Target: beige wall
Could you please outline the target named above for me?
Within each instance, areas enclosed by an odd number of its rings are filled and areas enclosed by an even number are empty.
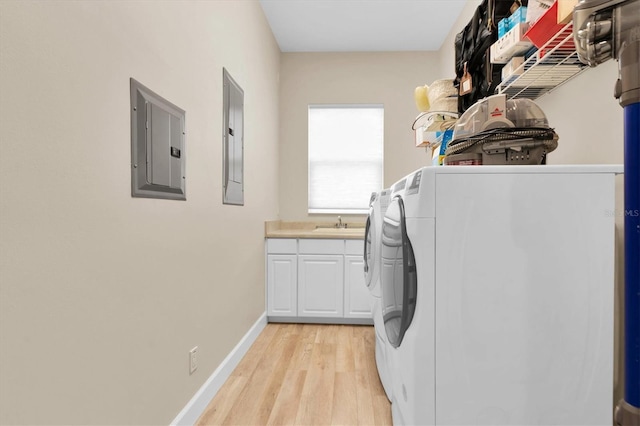
[[[0,233],[0,424],[169,424],[264,311],[264,221],[278,218],[278,88],[279,50],[257,1],[108,2],[104,1],[5,1],[0,2]],[[186,111],[186,202],[131,198],[129,84],[131,76]],[[226,67],[245,91],[245,207],[221,205],[222,66]],[[190,377],[188,369],[188,350],[198,345],[199,369]]]
[[[307,213],[308,182],[307,151],[307,108],[309,104],[338,103],[375,103],[384,105],[384,185],[388,186],[410,172],[432,162],[424,149],[415,147],[411,125],[418,114],[413,97],[415,86],[427,84],[442,77],[439,73],[439,58],[437,52],[391,52],[387,53],[284,53],[281,58],[280,93],[280,217],[285,220],[301,220],[319,217]]]
[[[620,164],[624,163],[623,144],[623,110],[613,96],[613,87],[618,75],[617,62],[612,60],[595,68],[587,70],[556,90],[540,98],[537,102],[546,114],[551,126],[554,127],[560,138],[558,148],[547,157],[550,164]],[[623,216],[616,214],[616,315],[615,319],[616,359],[614,380],[616,384],[614,400],[619,400],[623,395],[623,382],[622,309],[624,301],[624,223]],[[623,197],[623,176],[616,178],[616,212],[620,213],[624,212]]]

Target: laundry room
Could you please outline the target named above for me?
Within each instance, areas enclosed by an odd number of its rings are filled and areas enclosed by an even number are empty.
[[[637,174],[638,88],[638,0],[524,1],[484,0],[123,0],[0,1],[0,425],[101,424],[638,424],[640,417],[640,307],[637,264],[638,186]],[[461,108],[460,100],[473,71],[460,58],[465,31],[477,19],[491,29],[492,45],[517,33],[522,62],[492,64],[505,70],[491,94],[471,87],[475,97]],[[530,42],[522,28],[534,28],[522,7],[543,13],[572,4],[546,34],[553,39],[562,33],[570,47]],[[442,92],[447,104],[433,101]]]

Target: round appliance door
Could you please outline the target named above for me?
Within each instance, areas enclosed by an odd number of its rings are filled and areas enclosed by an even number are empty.
[[[382,310],[384,325],[388,339],[393,347],[399,347],[406,331],[410,325],[414,315],[416,303],[417,281],[415,258],[411,244],[406,231],[406,222],[403,199],[397,195],[390,204],[386,212],[382,226],[382,239],[381,243],[382,257],[381,283],[382,287]]]
[[[376,236],[375,217],[372,211],[367,219],[365,230],[364,253],[364,260],[365,282],[370,292],[372,292],[378,270],[375,257],[377,240]]]

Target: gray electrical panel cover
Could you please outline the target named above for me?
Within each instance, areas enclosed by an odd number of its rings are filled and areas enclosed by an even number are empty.
[[[185,133],[185,111],[169,102],[135,80],[131,77],[130,82],[131,108],[132,176],[132,197],[138,197],[186,200],[185,185],[185,151],[184,147]]]
[[[243,90],[233,79],[223,67],[223,203],[227,204],[244,205],[243,162],[243,138],[244,120],[243,116],[244,94]]]

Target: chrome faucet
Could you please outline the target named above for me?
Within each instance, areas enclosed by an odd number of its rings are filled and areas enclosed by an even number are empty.
[[[335,226],[340,229],[347,228],[347,224],[345,222],[343,225],[342,221],[341,216],[338,216],[338,221]]]

